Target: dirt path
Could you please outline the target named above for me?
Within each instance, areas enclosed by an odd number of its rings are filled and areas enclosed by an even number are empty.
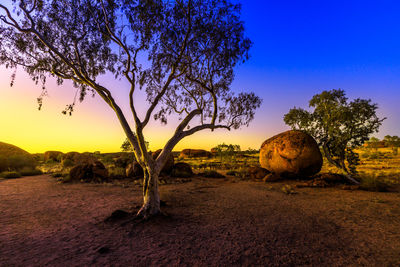
[[[288,195],[278,190],[283,184],[278,183],[270,185],[254,182],[237,182],[229,180],[208,180],[197,178],[188,183],[161,186],[162,199],[168,204],[163,210],[170,216],[136,225],[105,224],[101,222],[116,209],[131,211],[141,203],[141,189],[133,185],[126,187],[107,184],[57,184],[53,178],[45,175],[0,181],[0,266],[150,266],[175,266],[229,266],[280,265],[284,266],[303,265],[323,266],[364,265],[387,266],[400,264],[400,193],[375,193],[359,191],[345,191],[337,188],[323,189],[296,189],[298,194]]]

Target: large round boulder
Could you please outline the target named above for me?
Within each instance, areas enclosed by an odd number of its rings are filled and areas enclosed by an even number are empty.
[[[143,168],[142,168],[138,162],[134,162],[130,164],[129,163],[126,169],[126,177],[131,178],[143,178],[144,176]]]
[[[171,174],[172,177],[185,177],[183,178],[191,177],[193,176],[193,172],[191,166],[187,163],[183,162],[179,162],[175,164],[174,165]]]
[[[262,167],[282,177],[306,177],[311,176],[319,172],[321,169],[323,161],[321,153],[315,140],[309,135],[301,131],[290,130],[274,136],[264,142],[261,147],[259,160]]]
[[[71,182],[72,181],[95,182],[100,182],[107,181],[108,177],[108,172],[104,165],[99,161],[94,161],[96,162],[90,163],[82,164],[75,166],[71,169],[69,174]]]

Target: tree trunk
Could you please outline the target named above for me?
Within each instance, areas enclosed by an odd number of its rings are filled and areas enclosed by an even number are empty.
[[[341,164],[333,159],[330,154],[328,149],[324,144],[323,148],[325,156],[329,162],[339,169],[341,169],[346,172],[345,173],[344,177],[354,184],[359,185],[360,183],[351,176],[346,167],[344,161],[340,162],[343,164]]]
[[[160,207],[160,200],[158,186],[158,174],[148,169],[144,169],[143,193],[144,201],[143,205],[136,215],[145,219],[153,216],[158,214],[161,212]]]

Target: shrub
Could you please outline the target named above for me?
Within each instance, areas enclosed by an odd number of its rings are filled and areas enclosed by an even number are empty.
[[[59,182],[63,183],[67,183],[72,182],[72,180],[70,176],[71,175],[66,174],[64,175],[62,175],[60,180],[59,178]]]
[[[14,171],[6,171],[1,173],[0,172],[0,177],[5,178],[20,178],[21,176],[22,175],[18,172]]]
[[[233,170],[231,170],[226,173],[227,175],[236,176],[238,175],[238,172]]]
[[[29,169],[25,168],[21,170],[20,173],[23,176],[31,176],[40,175],[44,173],[40,170],[38,169]]]
[[[37,162],[32,157],[23,155],[12,155],[7,157],[5,156],[1,156],[0,159],[0,171],[13,170],[20,170],[24,168],[29,168],[33,169],[37,166]]]
[[[72,167],[74,164],[74,162],[70,159],[67,158],[67,159],[62,160],[62,164],[63,168],[70,167]]]
[[[114,159],[114,165],[119,168],[125,168],[131,163],[134,161],[134,155],[131,153],[121,153],[119,157]]]
[[[45,164],[56,164],[57,162],[52,159],[49,159],[45,161]]]
[[[65,175],[62,173],[54,173],[50,175],[55,178],[63,177]]]
[[[216,171],[212,170],[207,170],[203,173],[201,173],[198,175],[208,178],[225,178],[225,176],[221,174]]]
[[[119,167],[115,168],[110,169],[109,173],[109,177],[113,179],[121,179],[126,178],[126,173],[125,168]]]
[[[281,189],[282,192],[289,195],[290,194],[295,194],[297,193],[291,185],[285,184]]]
[[[389,191],[390,185],[386,182],[381,180],[374,176],[370,175],[366,175],[362,177],[361,178],[360,189],[363,190],[367,191],[380,192],[385,192]]]

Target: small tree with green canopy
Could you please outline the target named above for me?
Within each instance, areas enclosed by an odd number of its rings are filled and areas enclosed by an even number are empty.
[[[227,144],[223,143],[221,144],[220,144],[213,148],[217,151],[217,153],[220,157],[220,161],[222,162],[224,158],[236,161],[236,153],[240,152],[241,150],[240,145]]]
[[[387,143],[388,146],[392,148],[392,151],[394,155],[397,155],[398,153],[398,147],[400,147],[400,137],[396,136],[394,136],[386,135],[383,140]]]
[[[372,137],[366,142],[368,146],[368,148],[371,148],[375,150],[376,152],[378,149],[380,140],[379,139],[375,137]]]
[[[359,163],[359,156],[354,150],[368,140],[370,134],[377,132],[384,119],[379,119],[376,113],[378,106],[370,101],[358,98],[349,102],[345,95],[344,91],[340,89],[335,89],[328,91],[323,91],[322,93],[314,95],[309,102],[309,107],[314,109],[311,111],[307,111],[301,108],[294,108],[284,115],[284,122],[293,129],[305,131],[312,136],[322,148],[325,156],[329,163],[344,171],[348,179],[355,183],[359,183],[351,176],[356,174],[356,167]]]
[[[175,145],[184,138],[204,129],[236,129],[251,122],[261,101],[254,93],[240,93],[236,96],[231,88],[235,65],[248,59],[251,42],[244,34],[244,24],[240,19],[240,5],[226,0],[203,1],[196,0],[11,0],[8,7],[1,1],[0,8],[0,64],[13,68],[20,66],[37,82],[42,82],[44,90],[38,100],[40,109],[46,91],[45,84],[48,77],[55,77],[59,85],[69,79],[77,89],[80,102],[89,93],[100,96],[115,113],[132,147],[136,159],[144,170],[143,194],[145,202],[137,215],[146,217],[158,214],[160,210],[158,179],[160,172]],[[180,118],[180,123],[155,160],[148,154],[143,131],[152,118],[167,124],[167,117],[174,114]],[[112,73],[116,79],[123,79],[129,84],[129,88],[107,87],[97,78],[106,73]],[[130,105],[130,116],[125,115],[112,95],[117,91],[126,90]],[[134,101],[138,90],[144,90],[148,101],[147,110],[143,116],[138,115],[138,103]],[[75,101],[63,112],[71,115],[75,106]]]

